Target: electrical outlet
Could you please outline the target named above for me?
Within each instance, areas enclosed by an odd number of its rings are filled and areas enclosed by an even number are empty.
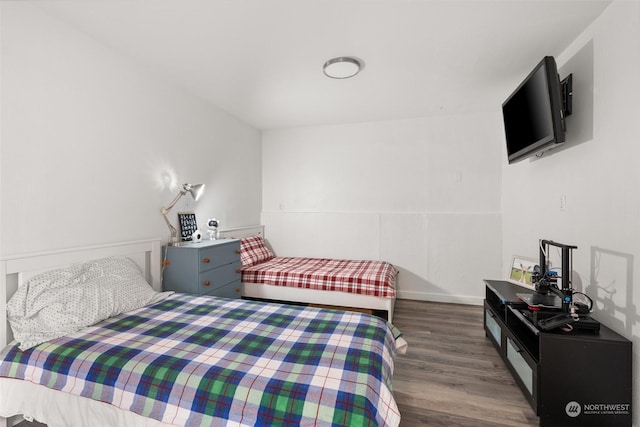
[[[566,195],[561,195],[560,200],[560,211],[566,211],[567,203],[566,199]]]

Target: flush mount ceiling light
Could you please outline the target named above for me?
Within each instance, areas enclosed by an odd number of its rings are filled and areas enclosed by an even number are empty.
[[[346,79],[355,76],[363,68],[363,64],[359,59],[352,57],[337,57],[326,62],[323,66],[323,71],[326,76],[336,79]]]

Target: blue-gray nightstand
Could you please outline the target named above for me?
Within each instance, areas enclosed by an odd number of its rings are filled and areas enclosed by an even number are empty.
[[[234,239],[220,239],[218,240],[206,240],[196,243],[186,243],[182,246],[168,246],[164,248],[166,263],[163,275],[163,289],[167,291],[232,298],[241,298],[241,275],[240,240]]]

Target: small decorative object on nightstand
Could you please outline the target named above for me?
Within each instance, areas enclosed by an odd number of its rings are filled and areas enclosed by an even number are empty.
[[[220,224],[218,220],[214,218],[211,218],[207,220],[207,225],[209,229],[208,231],[209,237],[210,240],[214,240],[218,238],[218,228]]]
[[[197,231],[197,222],[196,218],[195,213],[189,212],[178,213],[179,222],[181,231],[181,241],[192,241],[194,233]]]
[[[180,246],[168,246],[164,248],[166,259],[163,277],[163,289],[167,291],[232,298],[241,298],[241,273],[240,240],[232,239],[221,239],[219,240],[205,240],[198,243],[191,243]]]

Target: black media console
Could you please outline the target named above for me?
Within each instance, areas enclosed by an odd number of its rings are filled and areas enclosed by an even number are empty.
[[[561,426],[632,426],[632,343],[603,325],[596,331],[576,328],[571,332],[564,332],[558,329],[544,332],[535,325],[534,315],[522,298],[533,294],[534,290],[504,281],[485,280],[486,288],[484,327],[487,335],[497,349],[514,378],[540,419],[540,427]]]

